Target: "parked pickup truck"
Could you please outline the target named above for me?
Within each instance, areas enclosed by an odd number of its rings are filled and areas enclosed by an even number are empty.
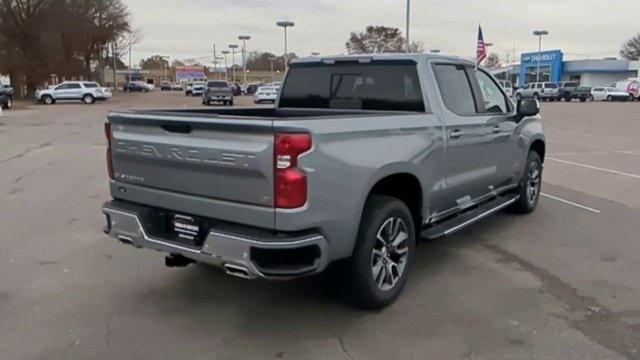
[[[581,86],[576,82],[567,81],[557,82],[558,88],[558,96],[557,101],[563,100],[569,102],[574,99],[578,99],[582,102],[586,102],[590,98],[591,94],[591,88],[589,87]]]
[[[455,58],[424,54],[355,56],[297,59],[291,64],[275,108],[196,109],[112,111],[105,126],[108,147],[107,158],[112,199],[102,207],[106,218],[105,232],[122,243],[165,252],[167,266],[183,266],[195,261],[221,266],[228,274],[251,279],[288,279],[323,272],[330,264],[341,276],[336,276],[357,305],[368,308],[385,307],[397,297],[404,286],[415,255],[417,239],[446,236],[506,207],[525,214],[535,209],[540,192],[545,146],[538,101],[527,98],[514,105],[493,77],[483,69],[475,70],[475,63]]]

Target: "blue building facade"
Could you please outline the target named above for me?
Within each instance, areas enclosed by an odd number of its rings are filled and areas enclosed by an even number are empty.
[[[538,77],[540,81],[549,81],[554,82],[561,81],[563,73],[563,54],[561,50],[551,50],[549,51],[544,51],[540,53],[536,52],[525,53],[521,54],[520,75],[519,74],[520,83],[523,84],[535,82]],[[537,76],[538,70],[538,58],[540,58],[540,72],[539,77]]]

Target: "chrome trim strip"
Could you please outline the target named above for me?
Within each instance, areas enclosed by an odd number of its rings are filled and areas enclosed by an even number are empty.
[[[466,208],[478,205],[491,198],[497,196],[501,195],[503,193],[516,188],[519,184],[517,183],[504,186],[500,188],[489,192],[475,199],[473,199],[471,203],[461,206],[456,206],[438,213],[435,213],[430,216],[424,221],[424,225],[426,225],[437,222],[440,220],[465,209]]]
[[[270,245],[275,246],[279,246],[296,245],[303,244],[309,242],[315,242],[324,238],[319,235],[308,238],[290,242],[265,242],[248,239],[224,233],[214,231],[210,231],[210,234],[221,236],[229,238],[240,241],[246,242],[257,245],[261,245],[268,246]]]
[[[452,234],[467,226],[472,224],[508,206],[518,200],[519,197],[514,197],[514,198],[496,207],[486,211],[469,220],[468,220],[463,223],[449,229],[444,232],[444,237]]]

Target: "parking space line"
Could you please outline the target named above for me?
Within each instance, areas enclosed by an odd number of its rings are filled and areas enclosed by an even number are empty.
[[[551,195],[545,193],[541,193],[540,195],[553,200],[569,205],[597,214],[598,214],[602,211],[596,209],[567,200]]]
[[[628,173],[610,169],[602,168],[582,163],[559,159],[551,157],[547,157],[547,159],[558,162],[572,165],[577,166],[608,173],[619,175],[636,179],[640,181],[640,175],[636,174]]]
[[[577,207],[577,208],[591,212],[595,214],[600,214],[600,210],[592,208],[589,207],[581,204],[575,203],[575,202],[563,199],[556,196],[550,195],[546,193],[540,193],[540,195],[541,195],[552,200],[554,200],[562,203],[565,204]]]

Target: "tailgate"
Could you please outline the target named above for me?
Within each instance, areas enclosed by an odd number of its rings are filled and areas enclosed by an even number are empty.
[[[163,113],[140,112],[136,113],[113,113],[108,116],[113,134],[112,149],[115,178],[117,182],[222,201],[273,207],[273,144],[274,138],[271,119],[231,119]]]

